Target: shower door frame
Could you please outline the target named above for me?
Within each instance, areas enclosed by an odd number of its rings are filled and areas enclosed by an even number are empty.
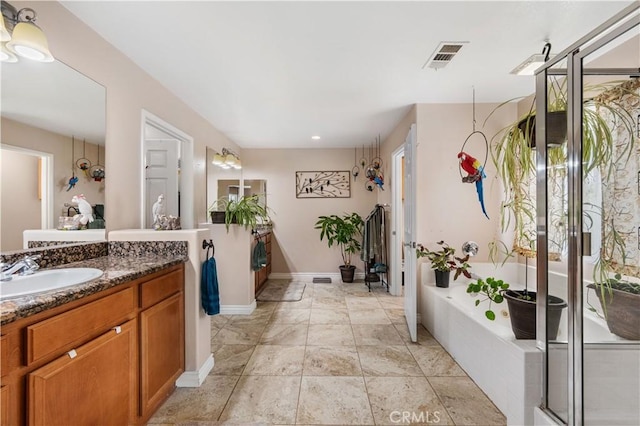
[[[633,3],[553,58],[536,71],[536,111],[545,111],[536,116],[536,139],[544,142],[537,144],[536,163],[537,247],[537,347],[544,352],[543,369],[543,396],[540,408],[548,415],[560,423],[565,423],[548,406],[548,342],[546,336],[548,259],[547,204],[547,160],[546,137],[547,86],[549,76],[567,76],[567,165],[568,187],[568,313],[567,384],[568,395],[567,404],[567,425],[584,425],[583,393],[584,389],[583,362],[582,235],[582,99],[583,75],[627,75],[640,73],[640,69],[583,69],[583,58],[640,24],[640,3]],[[553,68],[566,58],[567,69]]]

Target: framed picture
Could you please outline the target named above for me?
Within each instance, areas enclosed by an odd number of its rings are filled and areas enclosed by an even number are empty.
[[[350,198],[350,171],[296,171],[296,198]]]

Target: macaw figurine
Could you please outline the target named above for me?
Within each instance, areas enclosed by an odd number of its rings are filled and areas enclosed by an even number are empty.
[[[383,186],[384,184],[384,179],[382,174],[380,172],[373,180],[374,183],[378,185],[378,187],[382,190],[384,190]]]
[[[476,184],[476,189],[483,213],[489,219],[484,205],[483,188],[482,180],[487,177],[484,172],[483,167],[479,161],[465,152],[459,152],[458,157],[460,163],[460,167],[469,174],[461,180],[465,182]]]
[[[68,187],[66,190],[67,192],[74,188],[78,181],[78,177],[74,175],[70,178],[68,183]]]

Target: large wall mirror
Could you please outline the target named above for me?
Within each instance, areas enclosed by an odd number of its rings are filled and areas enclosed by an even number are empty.
[[[23,249],[23,230],[57,229],[60,216],[75,215],[73,197],[82,194],[94,208],[94,214],[98,220],[91,227],[104,227],[105,183],[110,171],[105,169],[105,114],[106,92],[104,87],[61,62],[41,63],[22,59],[15,63],[1,63],[1,105],[0,164],[1,196],[0,213],[1,219],[0,250],[5,251]],[[67,237],[72,241],[86,240],[88,234],[81,236],[77,230],[78,238]],[[69,185],[73,176],[77,178],[75,185]]]
[[[215,151],[207,147],[207,199],[208,211],[213,210],[220,210],[215,202],[220,198],[224,198],[228,200],[237,200],[244,196],[257,195],[265,206],[267,205],[267,184],[266,180],[260,179],[243,179],[242,170],[230,168],[224,169],[212,163]]]

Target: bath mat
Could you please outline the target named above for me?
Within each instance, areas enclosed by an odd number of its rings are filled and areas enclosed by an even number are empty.
[[[279,302],[288,301],[301,301],[306,285],[306,284],[294,281],[286,282],[269,281],[265,286],[264,290],[261,291],[256,300],[259,301],[275,301]]]

